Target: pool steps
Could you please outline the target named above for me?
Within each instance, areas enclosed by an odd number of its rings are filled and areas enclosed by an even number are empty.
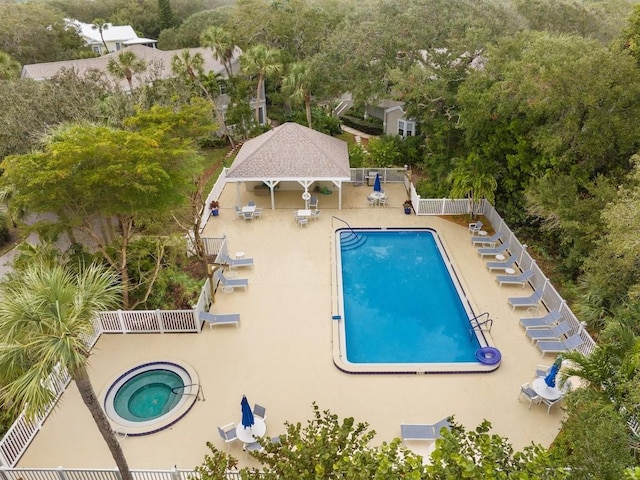
[[[358,248],[366,243],[367,238],[363,236],[359,236],[354,233],[350,232],[343,232],[341,235],[341,239],[340,243],[342,251],[349,251]]]

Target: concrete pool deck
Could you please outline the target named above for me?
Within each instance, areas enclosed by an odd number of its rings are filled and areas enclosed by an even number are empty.
[[[366,198],[372,187],[345,186],[342,211],[337,209],[337,193],[319,196],[321,217],[300,228],[294,220],[294,210],[304,207],[299,192],[276,192],[276,210],[270,210],[270,198],[235,189],[234,185],[226,185],[220,200],[222,207],[220,216],[209,219],[204,236],[228,236],[230,253],[241,251],[254,258],[255,267],[234,270],[236,276],[249,278],[249,289],[226,294],[218,290],[212,310],[217,313],[241,313],[240,327],[217,326],[197,334],[103,334],[92,353],[90,372],[95,391],[99,394],[113,377],[142,362],[159,359],[186,362],[197,370],[206,400],[196,402],[189,414],[168,429],[148,436],[121,439],[121,444],[131,468],[168,469],[174,467],[191,468],[202,463],[209,441],[222,450],[226,448],[215,427],[240,421],[240,400],[245,393],[251,405],[258,403],[267,408],[267,436],[284,433],[284,421],[305,423],[312,415],[312,401],[342,417],[352,416],[358,421],[367,421],[377,433],[374,442],[388,441],[400,435],[400,423],[433,423],[451,414],[470,430],[487,418],[493,425],[493,432],[507,437],[518,451],[533,442],[548,446],[557,434],[564,412],[556,405],[548,416],[545,408],[518,401],[519,385],[532,380],[537,363],[551,364],[555,358],[549,354],[542,360],[539,351],[528,341],[517,321],[527,310],[512,312],[506,298],[530,294],[530,288],[499,286],[470,243],[468,229],[444,218],[404,215],[401,205],[407,197],[402,185],[384,185],[391,198],[388,207],[369,207]],[[502,354],[502,366],[490,374],[393,375],[350,375],[337,370],[332,361],[333,261],[331,255],[334,230],[345,225],[333,215],[356,227],[432,227],[438,231],[476,313],[489,312],[494,321],[491,338]],[[18,467],[113,467],[113,461],[73,382],[19,463]],[[237,218],[232,207],[252,199],[263,209],[263,218],[248,222]],[[236,441],[227,448],[243,465],[254,464]]]

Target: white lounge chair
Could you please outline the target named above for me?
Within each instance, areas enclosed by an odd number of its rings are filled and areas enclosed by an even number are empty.
[[[540,290],[536,290],[528,297],[510,297],[507,302],[512,306],[512,310],[518,307],[525,307],[527,308],[538,307],[539,303],[542,300],[543,292],[540,288]]]
[[[548,341],[540,341],[536,342],[536,345],[540,350],[543,357],[547,353],[560,353],[573,350],[583,344],[584,340],[581,338],[579,332],[564,340]]]
[[[504,243],[496,247],[491,247],[479,248],[477,251],[481,258],[485,256],[494,256],[505,253],[509,247],[509,243]]]
[[[496,280],[501,287],[503,284],[508,285],[521,285],[523,288],[530,278],[532,278],[534,274],[533,270],[530,269],[523,272],[518,275],[497,275]]]
[[[477,233],[481,230],[483,226],[483,222],[481,221],[477,221],[468,224],[468,229],[471,234]]]
[[[248,286],[248,279],[244,278],[228,278],[224,276],[222,270],[216,270],[214,273],[214,278],[219,281],[223,288],[230,288],[232,289],[236,287],[242,287],[246,289]]]
[[[500,231],[490,236],[475,236],[471,237],[471,244],[474,246],[482,245],[488,247],[495,247],[495,244],[502,239],[503,235]]]
[[[487,262],[486,265],[489,271],[498,270],[504,270],[507,268],[512,268],[515,264],[517,256],[513,255],[504,261],[495,261]]]
[[[559,323],[555,326],[550,328],[539,328],[527,329],[525,333],[532,341],[532,343],[537,340],[559,340],[566,334],[571,330],[569,323],[565,321]]]
[[[240,314],[216,314],[208,312],[202,311],[199,314],[199,319],[208,323],[211,329],[216,325],[234,325],[238,328],[240,321]]]
[[[231,268],[238,267],[243,267],[245,266],[252,267],[254,263],[252,258],[233,258],[224,252],[220,252],[219,257],[220,262],[227,265]]]
[[[433,424],[401,424],[401,437],[403,441],[409,440],[430,441],[440,438],[442,428],[450,429],[451,425],[447,418]]]
[[[550,327],[556,324],[562,317],[561,312],[557,310],[553,310],[542,317],[537,317],[523,318],[520,320],[520,324],[527,329],[536,328],[543,328]]]

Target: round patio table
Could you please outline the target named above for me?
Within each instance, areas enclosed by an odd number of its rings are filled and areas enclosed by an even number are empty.
[[[237,438],[246,444],[253,443],[257,441],[257,437],[261,437],[265,435],[266,431],[266,424],[264,420],[254,416],[254,425],[245,428],[240,422],[236,427],[236,432]]]

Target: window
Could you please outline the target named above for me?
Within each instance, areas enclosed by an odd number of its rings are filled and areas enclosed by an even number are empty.
[[[404,138],[411,136],[415,136],[415,121],[398,120],[398,134]]]
[[[94,45],[93,47],[92,45],[92,49],[97,55],[101,55],[101,50],[102,50],[100,45]]]
[[[117,51],[121,50],[122,46],[122,44],[120,42],[116,42],[115,47],[116,47],[116,51]]]

